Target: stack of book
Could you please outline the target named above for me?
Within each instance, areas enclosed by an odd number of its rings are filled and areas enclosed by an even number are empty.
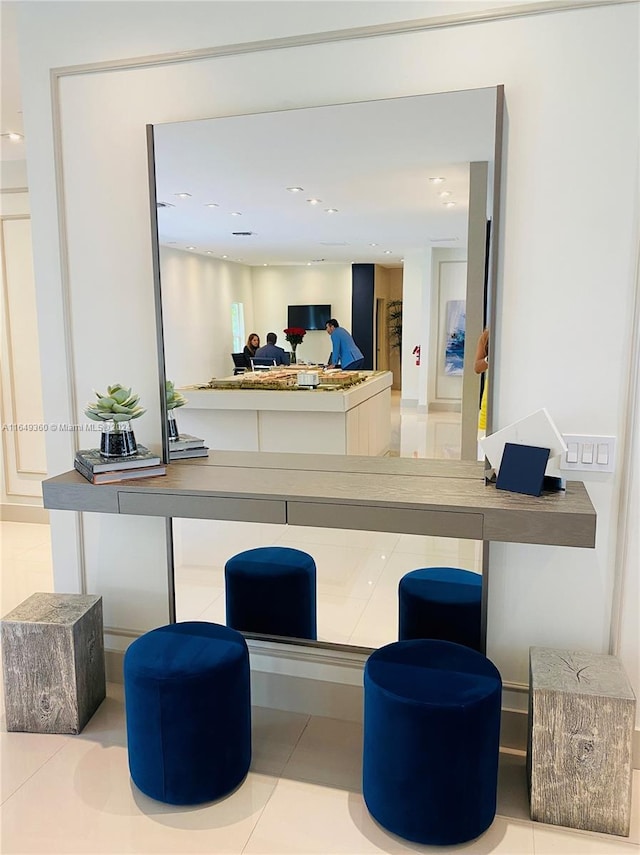
[[[201,457],[207,457],[209,448],[204,445],[204,440],[188,434],[179,434],[178,439],[170,439],[169,444],[169,457],[170,461],[182,459]]]
[[[128,457],[116,457],[108,458],[103,456],[98,449],[79,450],[76,454],[74,464],[75,469],[91,483],[96,484],[114,483],[122,480],[157,476],[166,474],[166,465],[162,463],[161,458],[142,445],[138,445],[136,454]]]

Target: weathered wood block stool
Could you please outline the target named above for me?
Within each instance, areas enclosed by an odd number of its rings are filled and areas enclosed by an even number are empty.
[[[99,706],[106,694],[102,609],[102,597],[93,595],[34,593],[1,620],[2,650],[7,730],[44,733],[79,733]]]
[[[586,830],[628,836],[631,812],[632,744],[636,702],[630,683],[617,657],[606,655],[538,647],[530,647],[529,730],[527,764],[531,818],[538,821]]]

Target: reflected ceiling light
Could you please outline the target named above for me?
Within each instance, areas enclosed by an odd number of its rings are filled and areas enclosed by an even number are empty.
[[[228,255],[223,255],[221,256],[223,259],[227,259],[228,257]]]
[[[328,208],[330,209],[325,209],[325,212],[329,214],[337,213],[338,211],[338,209],[332,208]]]
[[[290,192],[294,193],[303,192],[303,188],[298,186],[294,186],[290,187],[285,188]]]
[[[194,250],[197,248],[194,246],[187,246],[186,249],[189,250]]]
[[[443,190],[438,193],[439,197],[443,197],[442,198],[451,196],[452,195],[451,191],[447,190]]]
[[[6,138],[10,141],[15,143],[19,142],[24,138],[22,134],[15,132],[7,132],[5,133],[1,133],[0,135],[2,138]]]
[[[388,250],[384,251],[384,254],[394,254],[391,252],[393,251]]]
[[[376,243],[371,243],[369,244],[371,247],[375,247],[379,245]]]
[[[443,177],[440,176],[436,177],[430,177],[429,180],[431,183],[438,184],[443,183],[446,179]]]
[[[213,255],[213,252],[211,251],[206,251],[206,254]]]
[[[180,198],[187,198],[191,197],[191,194],[186,192],[182,192],[178,193],[172,194]]]
[[[449,202],[445,202],[442,204],[446,207],[451,208],[456,206],[456,203],[452,201],[447,201]]]
[[[216,203],[205,203],[205,207],[212,208],[218,208],[220,204]]]
[[[307,202],[312,205],[316,205],[320,203],[321,203],[322,200],[317,198],[309,198],[311,199],[307,199]]]
[[[231,216],[240,216],[242,215],[241,212],[237,212],[237,211],[235,212],[231,212]]]
[[[175,206],[174,204],[162,201],[158,201],[155,206],[159,209],[172,207],[176,207]]]
[[[266,267],[269,265],[267,263],[263,263],[263,266]]]

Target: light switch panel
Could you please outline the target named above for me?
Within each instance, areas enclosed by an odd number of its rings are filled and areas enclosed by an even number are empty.
[[[586,472],[614,472],[615,447],[616,437],[608,436],[576,435],[563,434],[563,438],[567,446],[567,451],[561,456],[560,470],[570,470]]]

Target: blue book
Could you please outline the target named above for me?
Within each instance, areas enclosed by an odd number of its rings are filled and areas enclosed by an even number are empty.
[[[520,493],[535,496],[540,496],[543,489],[545,472],[551,449],[512,443],[505,443],[504,450],[496,482],[497,489]]]

